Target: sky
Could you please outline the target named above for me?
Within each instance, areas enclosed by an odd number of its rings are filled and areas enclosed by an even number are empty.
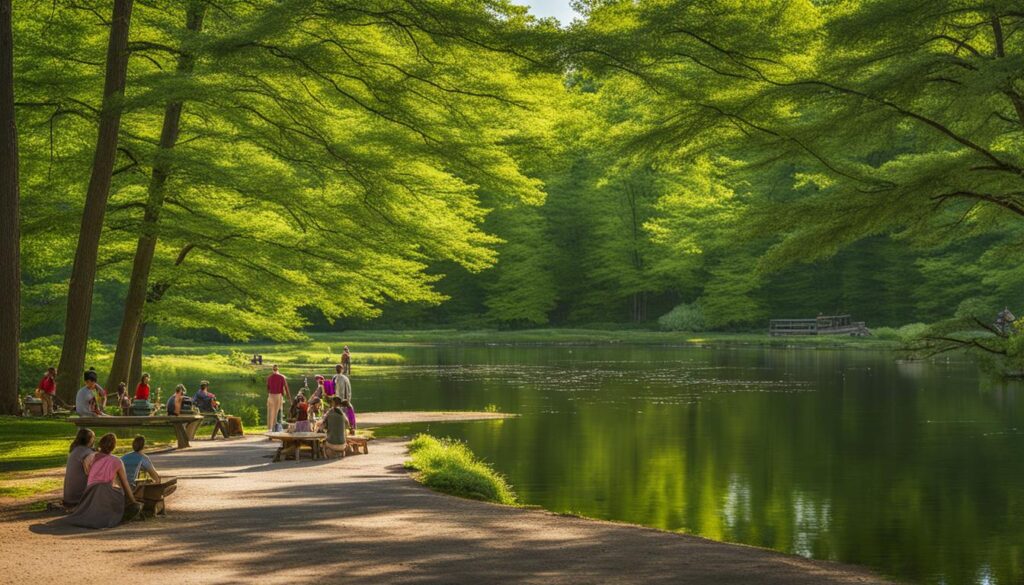
[[[577,15],[571,8],[569,4],[569,0],[520,0],[521,3],[531,7],[531,13],[537,16],[542,17],[552,16],[558,19],[562,25],[568,25]]]

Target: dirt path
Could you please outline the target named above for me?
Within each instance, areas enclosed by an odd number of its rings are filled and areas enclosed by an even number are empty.
[[[6,512],[0,518],[0,583],[105,584],[129,581],[144,583],[333,583],[358,581],[366,583],[701,583],[836,584],[884,582],[864,570],[632,526],[555,515],[547,512],[497,506],[436,494],[413,481],[402,467],[406,452],[401,440],[371,441],[370,454],[329,461],[269,462],[277,444],[256,436],[229,441],[199,442],[192,448],[152,456],[162,473],[179,477],[180,487],[168,502],[169,516],[103,531],[79,531],[49,526],[50,514]]]

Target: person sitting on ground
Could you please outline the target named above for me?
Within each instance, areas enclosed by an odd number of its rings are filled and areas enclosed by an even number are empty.
[[[130,414],[132,401],[128,393],[126,382],[120,382],[117,390],[118,404],[121,414],[126,416]]]
[[[306,401],[305,396],[300,392],[297,397],[297,403],[295,409],[296,413],[295,432],[310,432],[310,427],[308,417],[308,413],[309,405]]]
[[[199,383],[199,389],[193,398],[193,402],[200,412],[214,412],[219,408],[219,404],[216,399],[216,396],[208,391],[209,385],[208,381],[204,380]]]
[[[347,420],[341,409],[341,405],[342,401],[337,396],[332,401],[333,407],[324,418],[323,425],[327,435],[325,446],[327,456],[340,454],[344,454],[346,450],[346,432]]]
[[[121,457],[121,460],[124,466],[127,479],[134,493],[137,483],[139,473],[143,468],[155,484],[160,482],[160,477],[149,458],[143,452],[146,442],[144,436],[139,435],[134,438],[132,445],[133,451]]]
[[[356,424],[355,411],[353,406],[349,400],[341,400],[341,406],[342,410],[346,417],[348,424],[349,435],[354,435],[355,433]]]
[[[56,369],[52,366],[48,368],[46,373],[37,386],[37,394],[42,401],[43,415],[46,416],[53,413],[54,398],[56,391],[55,379]]]
[[[63,490],[63,506],[70,510],[79,504],[86,489],[88,478],[85,465],[86,459],[91,459],[94,453],[93,446],[95,435],[93,431],[84,427],[79,429],[75,438],[70,445],[68,460],[66,466]]]
[[[79,504],[71,514],[55,521],[59,524],[90,528],[111,528],[126,520],[133,518],[141,511],[141,504],[136,501],[128,482],[122,460],[111,454],[116,446],[116,435],[107,433],[99,441],[100,452],[85,461],[88,476],[86,489]]]
[[[106,413],[102,411],[93,392],[102,392],[105,398],[105,392],[97,383],[97,373],[92,368],[84,373],[84,386],[80,388],[76,395],[75,410],[79,417],[106,416]]]
[[[149,401],[150,397],[150,375],[147,373],[143,373],[136,388],[134,398],[136,400],[144,400]]]
[[[168,416],[179,416],[181,413],[183,400],[186,392],[186,387],[182,384],[178,384],[173,395],[168,400],[166,406]]]

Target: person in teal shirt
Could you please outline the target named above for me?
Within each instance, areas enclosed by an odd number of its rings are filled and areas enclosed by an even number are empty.
[[[160,483],[160,477],[149,458],[143,452],[145,445],[145,438],[141,435],[135,437],[132,445],[133,451],[121,457],[124,466],[128,481],[134,491],[139,473],[144,468],[154,483]]]

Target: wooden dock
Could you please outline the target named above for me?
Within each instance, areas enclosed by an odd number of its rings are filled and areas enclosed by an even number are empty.
[[[852,321],[851,315],[835,315],[831,316],[821,316],[809,319],[773,319],[769,321],[769,336],[806,335],[832,335],[869,336],[870,332],[865,323]]]

